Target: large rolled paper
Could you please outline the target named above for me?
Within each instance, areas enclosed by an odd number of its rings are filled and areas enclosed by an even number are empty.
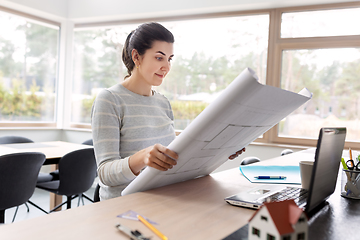
[[[271,86],[260,84],[254,70],[247,68],[219,95],[217,99],[201,112],[191,123],[168,147],[179,155],[177,164],[171,169],[166,171],[162,171],[149,167],[145,168],[136,179],[135,179],[123,190],[122,195],[143,191],[207,175],[227,161],[229,156],[235,152],[245,147],[283,119],[311,98],[312,94],[305,88],[299,93],[295,93]]]

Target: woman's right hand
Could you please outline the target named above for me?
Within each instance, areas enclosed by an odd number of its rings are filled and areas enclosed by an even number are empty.
[[[160,144],[156,144],[138,152],[131,156],[129,161],[131,170],[137,175],[145,166],[149,166],[162,171],[166,171],[169,169],[173,168],[173,166],[177,164],[178,155],[174,152],[166,147]]]

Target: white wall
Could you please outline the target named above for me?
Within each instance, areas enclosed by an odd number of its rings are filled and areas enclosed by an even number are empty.
[[[56,141],[61,140],[62,136],[62,131],[58,129],[42,129],[44,128],[38,129],[12,129],[2,128],[4,129],[0,129],[0,137],[5,136],[21,136],[26,137],[36,142],[49,141]]]
[[[68,12],[68,0],[0,0],[0,6],[8,7],[9,8],[20,11],[30,14],[50,19],[50,20],[59,21],[67,18]]]
[[[75,143],[81,143],[93,137],[90,130],[75,130],[53,129],[46,129],[42,128],[36,129],[14,129],[2,128],[0,131],[0,137],[5,136],[21,136],[26,137],[36,142],[53,141],[65,141]]]

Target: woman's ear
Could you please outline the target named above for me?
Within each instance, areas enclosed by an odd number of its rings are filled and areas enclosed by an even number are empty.
[[[135,49],[133,49],[131,53],[132,55],[132,59],[136,66],[138,66],[140,63],[140,55],[139,55],[137,50]]]

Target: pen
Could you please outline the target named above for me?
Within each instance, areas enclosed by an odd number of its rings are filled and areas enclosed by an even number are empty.
[[[165,236],[158,230],[145,219],[142,216],[138,215],[137,214],[137,218],[146,226],[151,230],[163,240],[167,240],[168,238]]]
[[[285,176],[255,176],[255,178],[260,179],[284,179],[287,177]]]

